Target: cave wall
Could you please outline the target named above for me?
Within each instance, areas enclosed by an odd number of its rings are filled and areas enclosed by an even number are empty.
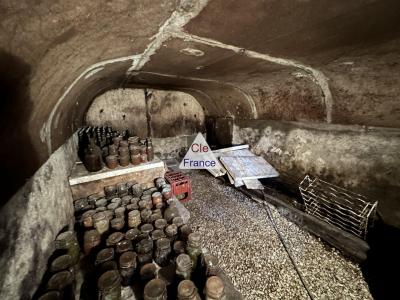
[[[264,82],[256,80],[244,80],[238,85],[253,96],[253,100],[260,105],[264,103],[258,110],[260,119],[256,121],[235,120],[234,143],[249,143],[257,153],[262,155],[277,168],[281,175],[282,180],[286,181],[295,191],[299,183],[306,174],[320,177],[330,182],[362,194],[379,203],[378,209],[382,214],[386,222],[400,228],[400,202],[398,196],[400,189],[399,173],[400,161],[399,151],[400,115],[400,104],[398,98],[400,71],[400,39],[393,39],[355,49],[348,49],[344,55],[336,57],[320,68],[327,77],[332,96],[330,106],[332,121],[328,125],[326,121],[327,106],[320,91],[309,87],[309,74],[302,72],[279,72],[283,75],[280,80],[273,76]]]
[[[282,122],[263,120],[251,120],[249,121],[236,121],[234,126],[233,143],[238,144],[246,143],[250,145],[253,152],[262,156],[281,173],[280,177],[296,189],[301,180],[308,174],[322,179],[366,196],[372,201],[378,201],[378,209],[387,223],[395,226],[400,227],[400,204],[398,196],[400,192],[400,162],[399,158],[400,140],[400,130],[373,127],[333,125],[328,125],[294,122]]]
[[[167,91],[148,89],[117,89],[108,91],[94,99],[85,116],[86,125],[93,126],[97,126],[108,125],[119,130],[130,129],[139,136],[144,137],[149,135],[155,138],[173,137],[184,135],[191,135],[204,130],[204,119],[205,117],[203,109],[194,97],[189,94],[177,91]],[[145,92],[148,96],[146,101]],[[152,132],[148,132],[148,125],[150,130]]]
[[[187,93],[176,91],[168,91],[149,89],[135,89],[127,88],[125,89],[117,89],[108,91],[94,99],[87,112],[85,118],[86,125],[95,126],[109,125],[119,130],[129,129],[139,136],[144,137],[150,135],[153,139],[154,150],[157,155],[162,158],[178,158],[188,146],[198,132],[204,132],[205,128],[205,114],[203,108],[193,96]]]
[[[65,144],[54,152],[51,156],[24,186],[0,209],[0,273],[0,299],[31,299],[37,288],[47,267],[48,259],[54,250],[54,240],[59,232],[66,226],[73,226],[73,201],[68,181],[68,177],[77,157],[77,139],[74,135]]]
[[[186,93],[180,92],[150,90],[151,95],[148,103],[150,123],[150,127],[152,132],[152,136],[158,138],[171,137],[185,135],[192,135],[202,131],[204,131],[204,121],[205,115],[202,107],[194,97]]]
[[[326,109],[323,95],[320,88],[313,83],[312,79],[306,72],[289,68],[288,70],[281,70],[267,76],[251,78],[245,78],[240,82],[237,83],[239,87],[252,97],[257,107],[258,117],[260,119],[291,121],[318,122],[326,122]]]
[[[255,152],[266,157],[295,188],[305,174],[315,175],[379,201],[379,209],[386,221],[400,227],[399,179],[400,73],[400,0],[311,0],[307,1],[289,0],[164,0],[156,1],[138,0],[0,1],[0,95],[2,103],[0,118],[0,155],[2,162],[0,169],[2,194],[0,220],[1,261],[0,299],[28,299],[40,280],[55,234],[69,222],[72,212],[72,203],[67,185],[68,172],[76,158],[75,142],[69,138],[84,122],[93,100],[110,90],[121,88],[146,88],[153,91],[149,103],[156,152],[176,155],[189,144],[193,133],[203,126],[203,116],[228,117],[235,122],[233,143],[249,143]],[[146,130],[145,116],[141,113],[145,106],[139,100],[127,118],[138,131]],[[184,106],[181,100],[159,94],[158,90],[179,91],[195,97],[199,104]],[[112,95],[112,107],[124,108]],[[94,120],[103,122],[97,106]],[[132,109],[131,102],[124,109]]]
[[[147,129],[146,106],[144,94],[144,91],[139,89],[117,89],[108,91],[94,99],[87,112],[85,118],[86,125],[91,126],[100,126],[107,125],[121,131],[127,129],[131,130],[139,136],[147,136]]]
[[[35,1],[20,1],[0,1],[0,89],[2,102],[0,139],[4,142],[4,147],[0,147],[0,156],[5,159],[0,172],[3,176],[5,199],[9,199],[34,173],[83,123],[85,114],[94,98],[108,90],[119,88],[147,88],[182,91],[193,95],[203,108],[205,115],[238,119],[270,119],[274,120],[368,125],[372,126],[399,127],[399,102],[395,100],[398,89],[398,42],[400,35],[400,2],[395,0],[362,0],[350,1],[312,0],[308,1],[288,0],[255,0],[250,3],[243,0],[166,0],[151,2],[144,0],[79,1],[75,0],[68,2],[47,0]],[[193,124],[192,118],[185,123]],[[162,124],[154,125],[161,130]]]
[[[235,120],[262,119],[308,123],[372,126],[399,128],[400,118],[399,86],[400,2],[396,0],[312,0],[308,1],[288,0],[255,0],[250,3],[244,0],[166,0],[149,2],[145,0],[77,1],[64,2],[48,0],[23,1],[0,1],[0,93],[2,101],[0,138],[3,143],[0,154],[3,159],[0,172],[4,198],[1,205],[5,205],[10,198],[84,122],[86,113],[94,98],[110,90],[121,88],[143,88],[185,92],[196,98],[206,116],[231,118]],[[184,121],[180,120],[172,127],[154,121],[155,136],[159,133],[160,138],[180,134],[182,128],[196,129],[199,116],[193,115]],[[174,111],[166,105],[154,105],[154,120],[161,120]]]
[[[386,222],[400,228],[400,202],[398,197],[400,186],[398,170],[400,166],[399,150],[400,104],[398,98],[400,71],[399,66],[400,50],[400,39],[390,39],[374,44],[367,44],[360,48],[349,48],[340,56],[335,55],[324,65],[319,67],[327,77],[332,98],[328,106],[321,91],[310,85],[310,76],[305,72],[279,70],[280,76],[266,76],[263,80],[252,78],[238,83],[241,89],[252,95],[258,106],[259,120],[249,121],[236,120],[233,143],[249,143],[257,153],[262,155],[275,166],[283,178],[294,191],[305,174],[310,174],[362,194],[379,203],[378,208]],[[327,113],[329,107],[331,114],[331,123],[327,124]]]
[[[400,39],[395,39],[372,45],[368,45],[363,48],[353,50],[325,65],[322,69],[329,79],[330,88],[333,98],[332,122],[339,124],[356,124],[370,126],[380,126],[385,127],[400,128],[400,103],[399,98],[400,76]]]

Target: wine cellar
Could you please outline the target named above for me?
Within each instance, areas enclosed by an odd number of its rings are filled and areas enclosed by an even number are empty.
[[[0,48],[1,144],[0,269],[0,299],[45,300],[143,300],[386,299],[398,299],[397,280],[400,246],[400,2],[393,0],[252,0],[186,0],[30,1],[0,0]]]

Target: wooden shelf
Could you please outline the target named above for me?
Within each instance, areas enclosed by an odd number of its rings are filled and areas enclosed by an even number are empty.
[[[99,193],[103,193],[104,187],[107,186],[123,182],[133,181],[133,180],[143,184],[147,187],[154,186],[154,179],[158,177],[163,177],[165,173],[165,165],[163,161],[156,157],[155,157],[153,161],[140,164],[141,165],[131,165],[124,167],[120,166],[114,169],[109,169],[104,166],[103,169],[97,172],[88,172],[82,162],[77,162],[69,178],[69,182],[74,200],[86,197],[92,194]]]

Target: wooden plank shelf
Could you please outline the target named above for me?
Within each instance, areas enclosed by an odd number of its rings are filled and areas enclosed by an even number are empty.
[[[124,167],[119,166],[114,169],[109,169],[104,166],[103,169],[97,172],[88,172],[82,163],[83,162],[77,162],[69,178],[69,182],[73,198],[75,200],[86,197],[92,194],[98,193],[102,193],[105,186],[114,185],[118,183],[132,181],[136,181],[143,184],[147,187],[151,187],[154,186],[154,179],[158,177],[164,177],[166,168],[164,162],[158,158],[156,156],[153,161],[140,164],[141,165],[131,165]]]

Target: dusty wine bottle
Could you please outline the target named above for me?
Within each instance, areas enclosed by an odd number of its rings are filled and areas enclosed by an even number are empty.
[[[151,138],[147,138],[146,143],[146,149],[147,159],[148,161],[152,161],[154,158],[154,149],[153,147]]]
[[[188,240],[188,236],[193,232],[190,226],[186,224],[183,224],[179,229],[179,236],[181,240],[186,242]]]
[[[62,294],[60,292],[56,291],[49,291],[47,292],[46,292],[39,297],[38,300],[58,300],[62,299]]]
[[[124,219],[125,217],[125,215],[126,207],[122,206],[117,208],[116,208],[114,212],[114,213],[116,217],[116,218],[120,218]]]
[[[121,232],[116,232],[109,235],[106,241],[106,245],[109,246],[114,246],[119,242],[124,239],[125,235]]]
[[[121,298],[121,279],[118,271],[114,270],[111,270],[106,272],[102,274],[98,281],[98,300],[120,300]]]
[[[101,236],[98,232],[97,230],[89,230],[84,233],[84,244],[83,246],[85,255],[88,255],[91,251],[91,250],[101,244]]]
[[[118,167],[118,156],[116,155],[107,155],[105,159],[107,168],[112,169],[116,169],[114,168]]]
[[[74,278],[73,274],[69,271],[61,271],[52,275],[47,284],[47,290],[54,290],[60,292],[62,295],[62,299],[69,300],[71,300],[75,299],[74,292]]]
[[[165,238],[166,236],[163,230],[158,229],[151,231],[151,237],[153,241],[156,241],[162,238]]]
[[[168,224],[166,220],[164,219],[159,219],[155,221],[154,225],[156,229],[164,230],[164,229]]]
[[[140,242],[136,244],[136,248],[138,255],[137,260],[138,258],[138,263],[141,265],[152,262],[153,254],[153,241],[149,238],[145,238],[140,241]]]
[[[80,250],[76,235],[73,231],[67,231],[58,235],[56,239],[55,244],[56,249],[62,249],[67,250],[67,254],[71,256],[75,264],[79,261],[80,251]]]
[[[66,255],[62,255],[56,258],[52,261],[49,269],[51,273],[54,273],[66,270],[72,271],[72,268],[75,264],[71,255],[65,254]]]
[[[142,221],[145,222],[149,222],[150,218],[152,214],[151,210],[145,209],[143,209],[140,214],[141,216]],[[150,223],[149,225],[151,225]]]
[[[133,229],[129,229],[125,234],[125,238],[132,241],[132,243],[134,243],[138,241],[138,237],[140,234],[140,232],[138,228],[131,228]]]
[[[177,238],[178,228],[175,224],[170,224],[165,228],[165,232],[166,236],[170,239],[171,243],[174,243]]]
[[[161,189],[164,184],[166,184],[165,178],[163,177],[158,177],[157,179],[156,177],[155,183],[155,187],[156,185],[157,189]]]
[[[147,263],[142,266],[140,270],[140,277],[143,282],[147,282],[156,277],[157,271],[157,266],[153,263]]]
[[[92,228],[94,224],[93,221],[93,215],[97,212],[94,210],[89,210],[85,212],[84,212],[81,217],[81,222],[83,226],[83,227],[88,228]]]
[[[220,277],[216,276],[213,276],[208,278],[206,282],[205,289],[206,300],[224,300],[226,299],[225,294],[225,286],[223,282]]]
[[[155,257],[154,259],[157,264],[161,266],[165,266],[168,262],[171,251],[171,247],[170,240],[167,238],[161,238],[156,241],[156,246]]]
[[[185,253],[185,250],[186,246],[185,242],[178,240],[173,243],[173,249],[176,255],[177,255]]]
[[[218,258],[215,256],[209,253],[205,253],[207,254],[203,254],[202,259],[202,263],[204,270],[205,276],[209,277],[211,276],[215,276],[219,275],[220,269],[218,263]]]
[[[151,195],[152,197],[153,206],[155,206],[157,208],[162,208],[163,206],[163,201],[162,194],[159,192],[155,192]]]
[[[132,285],[133,281],[133,277],[137,266],[137,255],[136,253],[131,251],[127,251],[122,254],[119,259],[120,272],[121,276],[121,282],[123,286]]]
[[[129,240],[123,239],[125,240],[122,240],[116,244],[116,253],[121,254],[127,251],[132,251],[133,249],[132,242]]]
[[[178,300],[201,300],[200,296],[197,289],[195,285],[192,281],[188,280],[184,280],[180,282],[178,286]]]
[[[176,259],[176,274],[179,278],[184,279],[190,279],[191,274],[193,265],[192,261],[189,255],[183,253],[183,254],[178,255],[178,256]]]
[[[100,235],[108,231],[109,229],[109,221],[106,217],[106,214],[103,212],[97,212],[97,213],[93,215],[94,227],[99,233]]]
[[[188,239],[187,246],[186,250],[188,254],[191,258],[193,263],[193,268],[196,268],[199,256],[202,254],[200,239],[201,238],[199,233],[197,232],[189,234]]]
[[[114,249],[112,248],[105,248],[101,250],[100,250],[97,255],[96,257],[95,264],[98,276],[98,278],[104,273],[111,270],[117,270],[118,268],[117,264],[114,260]]]
[[[100,148],[94,143],[94,139],[90,139],[90,141],[88,147],[85,152],[83,163],[86,168],[89,172],[96,172],[102,169],[102,152]]]
[[[146,285],[144,289],[144,300],[166,300],[167,298],[167,291],[165,282],[163,280],[155,278],[155,279],[150,280]]]
[[[139,226],[141,223],[141,216],[139,211],[137,210],[133,210],[128,213],[128,225],[130,228],[134,228]]]
[[[123,216],[121,219],[121,217],[117,217],[113,219],[110,222],[110,224],[111,228],[112,228],[117,231],[122,229],[124,227],[125,223]]]

